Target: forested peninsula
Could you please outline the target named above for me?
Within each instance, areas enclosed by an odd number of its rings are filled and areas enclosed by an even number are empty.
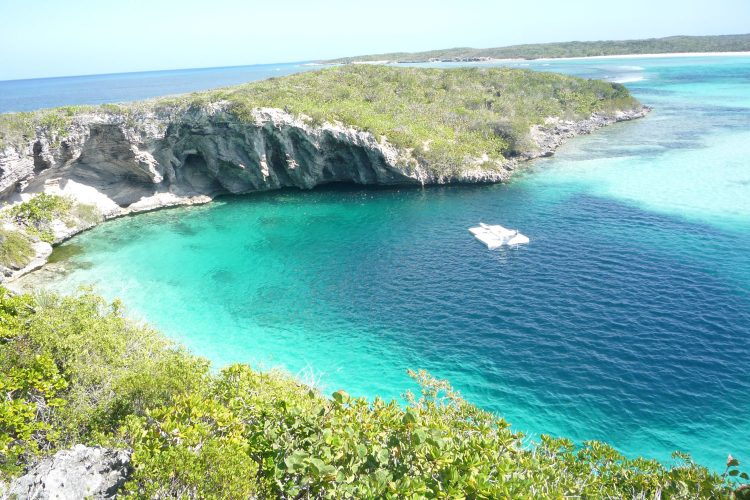
[[[591,57],[622,55],[730,52],[750,52],[750,34],[738,34],[736,35],[701,36],[675,36],[659,38],[628,40],[580,41],[515,45],[486,49],[465,47],[417,52],[398,52],[338,58],[321,62],[331,64],[342,64],[356,62],[381,62],[404,63],[439,62],[458,62],[487,61],[497,59],[523,59]]]

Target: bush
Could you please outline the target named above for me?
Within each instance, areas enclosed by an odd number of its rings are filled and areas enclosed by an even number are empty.
[[[11,231],[0,228],[0,265],[9,268],[20,269],[26,266],[31,260],[35,253],[29,238],[19,231]]]
[[[41,193],[22,203],[12,206],[9,212],[11,218],[19,226],[24,228],[30,233],[51,244],[54,239],[54,234],[51,229],[50,224],[56,219],[61,219],[68,218],[74,202],[69,198],[56,195]]]
[[[41,193],[36,195],[27,201],[13,206],[6,212],[14,223],[31,234],[49,243],[53,243],[55,238],[51,224],[56,220],[60,220],[69,227],[74,227],[78,225],[91,225],[101,221],[102,217],[96,206],[76,203],[71,197]]]
[[[0,421],[0,428],[18,427],[18,411],[34,408],[34,421],[40,424],[45,432],[15,432],[10,446],[12,453],[0,451],[0,471],[12,471],[19,466],[18,457],[23,456],[25,460],[37,453],[81,442],[87,442],[112,432],[127,415],[142,415],[147,408],[168,404],[173,396],[201,386],[207,376],[207,362],[191,356],[149,328],[135,324],[123,318],[118,303],[109,304],[86,290],[73,297],[11,295],[3,290],[0,299],[0,371],[5,377],[0,385],[4,397],[0,405],[0,415],[13,416],[13,420]],[[60,376],[65,385],[54,385],[55,392],[40,392],[39,384],[56,382]],[[26,387],[19,381],[19,377],[26,377]]]

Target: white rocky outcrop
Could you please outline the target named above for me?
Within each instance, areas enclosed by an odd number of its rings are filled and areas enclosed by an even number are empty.
[[[126,450],[115,450],[99,447],[89,447],[79,444],[68,450],[64,450],[42,460],[31,468],[22,476],[14,480],[4,491],[0,491],[0,499],[61,500],[77,500],[87,498],[101,499],[114,497],[125,482],[130,472],[131,452]]]

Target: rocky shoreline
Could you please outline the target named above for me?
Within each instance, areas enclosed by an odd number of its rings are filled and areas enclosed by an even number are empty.
[[[290,187],[305,189],[332,182],[349,182],[366,185],[410,185],[419,186],[455,183],[487,183],[506,182],[523,163],[538,157],[549,156],[569,138],[591,132],[613,123],[642,117],[651,110],[644,106],[607,115],[597,114],[576,122],[549,117],[544,124],[533,126],[529,133],[531,147],[520,155],[501,162],[489,162],[487,158],[477,158],[451,174],[436,173],[414,158],[411,151],[398,149],[382,137],[338,123],[314,125],[304,116],[295,116],[281,109],[261,108],[253,110],[253,123],[241,122],[218,102],[200,109],[180,112],[152,110],[136,116],[96,111],[77,115],[63,137],[45,128],[37,128],[35,139],[21,147],[7,146],[0,154],[0,200],[9,205],[25,201],[39,193],[67,196],[76,203],[96,206],[100,221],[167,207],[207,203],[218,195],[241,194]],[[43,266],[52,252],[52,246],[41,241],[34,244],[35,257],[21,269],[5,268],[1,278],[11,281]],[[94,226],[99,222],[64,223],[55,220],[52,245],[58,244]],[[5,222],[5,230],[15,230],[11,222]]]

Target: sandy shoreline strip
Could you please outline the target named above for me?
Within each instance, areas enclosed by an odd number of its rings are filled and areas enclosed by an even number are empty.
[[[629,54],[573,57],[552,57],[531,59],[521,58],[493,58],[480,61],[471,61],[479,64],[484,63],[519,62],[575,60],[620,59],[651,58],[670,58],[693,57],[722,57],[733,56],[746,57],[750,56],[750,51],[740,51],[736,52],[691,52],[669,53]],[[399,60],[383,60],[375,61],[363,60],[352,60],[349,64],[418,64],[427,63],[431,61],[411,62],[405,59],[406,63]],[[318,65],[322,66],[339,64],[343,63],[312,62],[304,65],[316,66]],[[464,62],[466,61],[438,61],[431,62]]]
[[[560,58],[543,58],[533,59],[537,61],[542,60],[546,61],[559,60],[574,60],[597,59],[621,59],[644,58],[663,58],[686,57],[703,57],[708,56],[712,57],[721,56],[750,56],[750,51],[742,52],[694,52],[672,53],[638,54],[609,55],[597,56],[568,57]],[[526,60],[524,59],[511,59],[514,60]]]
[[[735,56],[746,57],[750,56],[750,51],[744,51],[742,52],[701,52],[679,53],[630,54],[614,55],[592,56],[568,57],[554,57],[530,59],[520,58],[496,58],[479,61],[473,61],[480,64],[485,63],[518,62],[531,62],[542,61],[547,62],[554,61],[577,60],[621,59],[658,58],[716,57],[719,56]],[[376,61],[375,63],[392,63],[397,61]],[[451,61],[441,61],[444,62],[453,62]]]

